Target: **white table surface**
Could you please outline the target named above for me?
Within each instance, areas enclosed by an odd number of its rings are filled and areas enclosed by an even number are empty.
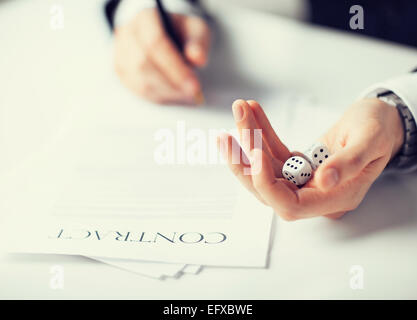
[[[205,268],[199,275],[159,281],[120,270],[82,257],[0,254],[0,298],[54,298],[210,299],[365,298],[417,298],[417,181],[415,176],[405,177],[385,177],[377,181],[360,207],[341,220],[314,219],[289,223],[276,219],[274,237],[268,269]],[[112,39],[102,14],[102,1],[59,1],[65,13],[65,29],[53,31],[49,26],[50,8],[55,1],[38,0],[28,1],[17,0],[0,2],[0,120],[1,172],[5,172],[37,150],[56,134],[72,109],[107,100],[108,86],[112,86],[112,98],[124,102],[136,99],[118,84],[112,68],[111,57]],[[222,75],[207,71],[203,75],[205,87],[214,90],[226,83],[234,83],[237,92],[245,92],[248,98],[265,87],[313,94],[332,109],[328,112],[339,113],[365,88],[375,82],[408,71],[417,64],[417,50],[309,26],[271,15],[223,7],[216,9],[216,16],[225,30],[220,42],[228,44],[214,49],[212,62],[218,64],[216,70],[228,70]],[[65,273],[65,284],[63,290],[50,289],[50,268],[55,265],[63,266]],[[361,265],[364,269],[364,289],[352,290],[349,285],[351,265]],[[1,252],[7,251],[7,243],[1,243]],[[228,105],[223,112],[231,112]]]

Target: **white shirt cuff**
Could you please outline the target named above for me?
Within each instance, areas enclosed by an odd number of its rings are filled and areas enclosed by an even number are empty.
[[[367,97],[375,97],[379,94],[386,91],[391,91],[399,97],[409,109],[413,115],[414,119],[417,119],[417,73],[410,73],[408,74],[402,75],[374,85],[365,90],[361,95],[362,98]]]
[[[142,9],[152,8],[156,7],[156,0],[122,0],[119,5],[116,11],[115,18],[115,27],[119,26],[128,22],[136,16]],[[193,6],[188,1],[182,0],[165,0],[163,3],[167,11],[172,13],[189,14],[193,14]]]
[[[363,92],[360,97],[365,98],[375,97],[379,94],[387,91],[391,91],[400,98],[409,109],[415,119],[417,119],[417,73],[411,73],[402,75],[374,85],[370,87]],[[411,172],[417,170],[417,164],[405,169],[398,169],[390,168],[387,172],[394,173],[398,173],[396,172],[405,173]]]

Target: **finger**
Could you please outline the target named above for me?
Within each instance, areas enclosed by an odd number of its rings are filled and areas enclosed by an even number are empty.
[[[373,179],[366,175],[361,175],[347,183],[338,185],[338,186],[329,190],[325,191],[316,187],[309,187],[307,185],[300,189],[296,190],[299,205],[295,210],[294,214],[302,218],[307,218],[319,216],[325,216],[334,214],[333,218],[337,217],[337,213],[347,212],[355,209],[360,203],[372,184]]]
[[[359,134],[353,138],[341,149],[337,151],[332,155],[320,166],[315,174],[318,187],[324,190],[328,190],[352,179],[361,173],[366,166],[379,157],[377,148],[375,148],[375,138],[367,133]]]
[[[250,151],[256,147],[265,151],[269,157],[272,157],[269,150],[264,147],[266,147],[262,140],[262,132],[256,121],[252,111],[246,100],[238,99],[233,103],[232,108],[233,114],[239,133],[242,146],[246,154],[250,154]]]
[[[274,176],[274,172],[269,157],[260,149],[253,149],[251,153],[252,177],[253,185],[262,198],[273,208],[276,213],[286,220],[293,220],[297,218],[294,214],[296,211],[295,209],[298,204],[298,200],[294,188],[297,188],[283,179],[276,179]]]
[[[173,85],[184,92],[187,96],[194,97],[201,91],[201,88],[198,80],[191,68],[185,62],[183,58],[182,58],[172,42],[168,39],[164,37],[158,43],[153,50],[151,55],[151,59],[159,68]]]
[[[128,88],[140,96],[144,97],[149,100],[159,104],[180,103],[185,103],[189,104],[194,102],[180,91],[172,86],[167,80],[152,63],[148,61],[146,64],[141,66],[140,72],[136,72],[133,70],[128,71],[122,76],[122,80]]]
[[[232,105],[232,109],[234,118],[238,129],[241,143],[244,150],[248,155],[253,148],[256,142],[258,148],[262,148],[262,140],[260,140],[261,135],[259,135],[259,127],[256,122],[252,112],[248,104],[243,100],[240,99],[235,101]],[[252,135],[256,132],[258,133],[256,136]]]
[[[147,52],[148,56],[167,78],[175,88],[182,90],[188,96],[193,97],[197,95],[201,90],[200,84],[195,74],[191,68],[186,62],[182,55],[178,50],[173,42],[166,33],[161,22],[158,14],[155,10],[145,18],[138,27],[147,30],[141,33],[141,41]],[[152,28],[148,27],[151,24]]]
[[[252,100],[248,100],[247,102],[251,108],[257,122],[259,126],[263,130],[262,132],[266,142],[268,145],[271,152],[273,156],[280,160],[284,162],[291,157],[291,154],[287,147],[284,145],[276,134],[275,131],[269,121],[261,106],[256,101]]]
[[[144,80],[148,82],[151,92],[152,90],[159,101],[159,103],[165,103],[163,104],[171,103],[175,103],[194,104],[194,98],[184,94],[182,91],[174,87],[167,79],[160,69],[151,62],[149,63],[153,66],[152,71],[148,74],[143,76]]]
[[[240,99],[233,102],[232,108],[237,127],[240,135],[240,139],[242,147],[246,154],[250,154],[251,150],[255,148],[259,148],[263,150],[267,155],[271,159],[274,171],[275,177],[282,177],[282,168],[283,162],[273,157],[266,143],[264,143],[262,130],[259,126],[255,119],[254,115],[249,105],[245,100]]]
[[[251,192],[262,202],[266,204],[264,200],[259,194],[254,187],[252,182],[252,178],[250,174],[250,166],[244,163],[250,163],[245,159],[242,158],[245,157],[243,150],[240,147],[237,141],[230,135],[224,133],[219,136],[217,140],[217,144],[218,148],[222,155],[226,160],[229,168],[242,184]]]
[[[207,64],[210,44],[211,33],[207,24],[201,17],[178,15],[174,15],[174,23],[184,44],[184,54],[187,60],[192,64],[196,66],[201,67]]]
[[[194,102],[191,99],[180,90],[172,86],[168,80],[148,58],[141,45],[137,35],[124,26],[116,37],[115,54],[115,69],[121,80],[128,88],[138,95],[157,103],[184,103],[189,104]]]
[[[343,212],[332,213],[334,214],[329,214],[325,215],[325,217],[330,219],[335,220],[339,219],[347,213],[346,211],[341,211]]]

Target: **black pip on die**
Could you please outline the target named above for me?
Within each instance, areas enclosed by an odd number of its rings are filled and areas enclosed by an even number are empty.
[[[283,177],[289,181],[299,186],[304,184],[311,178],[312,172],[312,168],[309,162],[303,158],[298,156],[293,156],[286,161],[283,166],[282,171]]]
[[[308,149],[304,154],[306,158],[310,163],[313,169],[316,170],[318,166],[320,166],[330,155],[330,153],[327,147],[323,144],[319,143],[315,143],[309,148]]]

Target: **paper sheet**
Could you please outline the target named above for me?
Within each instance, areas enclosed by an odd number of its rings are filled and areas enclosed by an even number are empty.
[[[181,271],[185,270],[186,266],[187,265],[181,264],[159,263],[146,261],[135,261],[124,259],[116,259],[96,257],[89,257],[95,260],[111,265],[121,269],[136,273],[157,279],[161,279],[165,277],[175,277],[179,275]],[[193,271],[194,267],[190,270]]]
[[[144,110],[135,118],[136,110],[124,110],[109,105],[98,112],[83,112],[78,123],[72,123],[67,133],[40,156],[10,175],[4,191],[8,194],[4,208],[12,217],[19,217],[9,229],[12,233],[18,229],[25,236],[9,244],[9,249],[22,252],[77,254],[104,258],[142,260],[201,265],[264,267],[266,262],[272,214],[272,210],[261,204],[242,189],[222,163],[190,163],[189,144],[183,154],[186,160],[181,163],[181,150],[177,149],[176,162],[162,165],[155,161],[155,138],[160,130],[171,131],[176,139],[176,149],[182,143],[190,144],[189,136],[181,136],[183,128],[186,133],[193,132],[194,138],[202,133],[207,143],[216,136],[205,130],[220,129],[230,119],[209,109],[192,111],[181,108],[161,111],[157,109]],[[24,213],[27,222],[23,226],[20,219]],[[158,120],[157,125],[149,122],[150,118]],[[205,125],[199,124],[203,116]]]

